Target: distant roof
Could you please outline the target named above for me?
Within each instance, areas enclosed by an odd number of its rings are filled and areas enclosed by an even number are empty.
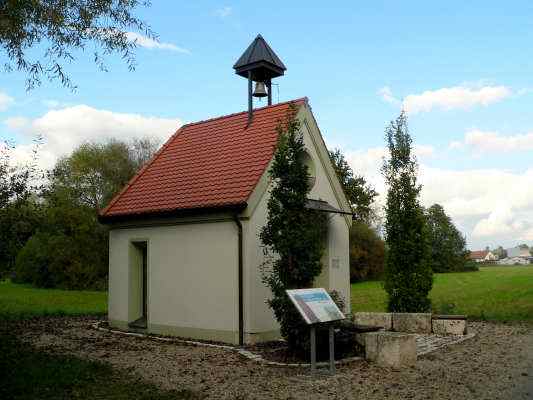
[[[487,250],[483,250],[479,251],[471,251],[469,257],[471,259],[484,259],[487,255],[490,252]]]
[[[270,47],[260,34],[258,35],[236,62],[233,67],[238,74],[247,78],[247,71],[265,68],[269,70],[269,77],[274,77],[282,75],[286,69],[285,65]]]
[[[307,102],[307,98],[303,98],[262,108],[254,109],[252,124],[248,125],[248,113],[243,112],[189,124],[182,126],[162,147],[154,156],[130,181],[100,214],[103,220],[123,217],[167,214],[186,210],[209,209],[244,208],[249,197],[272,158],[277,140],[276,128],[289,112],[291,104],[300,106]]]

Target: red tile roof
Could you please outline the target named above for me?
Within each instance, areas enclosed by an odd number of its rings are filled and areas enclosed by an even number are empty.
[[[479,251],[471,251],[469,255],[469,259],[473,260],[478,259],[484,259],[487,255],[490,252],[487,250],[483,250]]]
[[[255,109],[252,122],[249,127],[247,121],[247,111],[184,125],[172,136],[154,156],[130,181],[100,214],[103,219],[136,215],[171,213],[175,211],[197,209],[218,209],[228,207],[246,207],[246,202],[265,170],[273,155],[277,139],[276,127],[286,116],[292,103],[299,107],[306,102],[306,98]]]

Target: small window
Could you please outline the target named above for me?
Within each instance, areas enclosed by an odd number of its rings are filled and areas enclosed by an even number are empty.
[[[309,175],[310,175],[309,180],[309,186],[311,190],[314,186],[316,181],[316,169],[313,160],[307,151],[305,151],[302,157],[303,164],[307,166]]]

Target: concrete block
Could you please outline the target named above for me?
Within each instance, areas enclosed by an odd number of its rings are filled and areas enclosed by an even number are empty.
[[[466,320],[440,319],[432,319],[432,330],[434,334],[441,335],[462,335],[466,334],[467,330],[467,324]]]
[[[432,331],[432,317],[430,313],[392,313],[392,329],[397,332],[430,334]]]
[[[372,332],[368,333],[360,334],[365,344],[365,358],[381,366],[397,369],[406,366],[412,366],[416,364],[417,357],[416,348],[416,340],[415,335],[392,332]]]
[[[392,330],[392,313],[362,312],[358,312],[353,315],[353,320],[355,324],[362,325],[381,327],[387,330]]]

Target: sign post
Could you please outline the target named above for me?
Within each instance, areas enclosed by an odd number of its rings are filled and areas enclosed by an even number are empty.
[[[310,337],[311,357],[311,369],[312,373],[316,373],[316,329],[314,325],[310,325]]]
[[[301,289],[287,290],[286,292],[289,297],[303,318],[310,327],[311,366],[312,373],[316,373],[316,326],[319,324],[328,324],[329,350],[329,369],[331,374],[335,374],[334,351],[334,330],[332,322],[345,319],[345,317],[324,288],[314,288],[312,289]]]

